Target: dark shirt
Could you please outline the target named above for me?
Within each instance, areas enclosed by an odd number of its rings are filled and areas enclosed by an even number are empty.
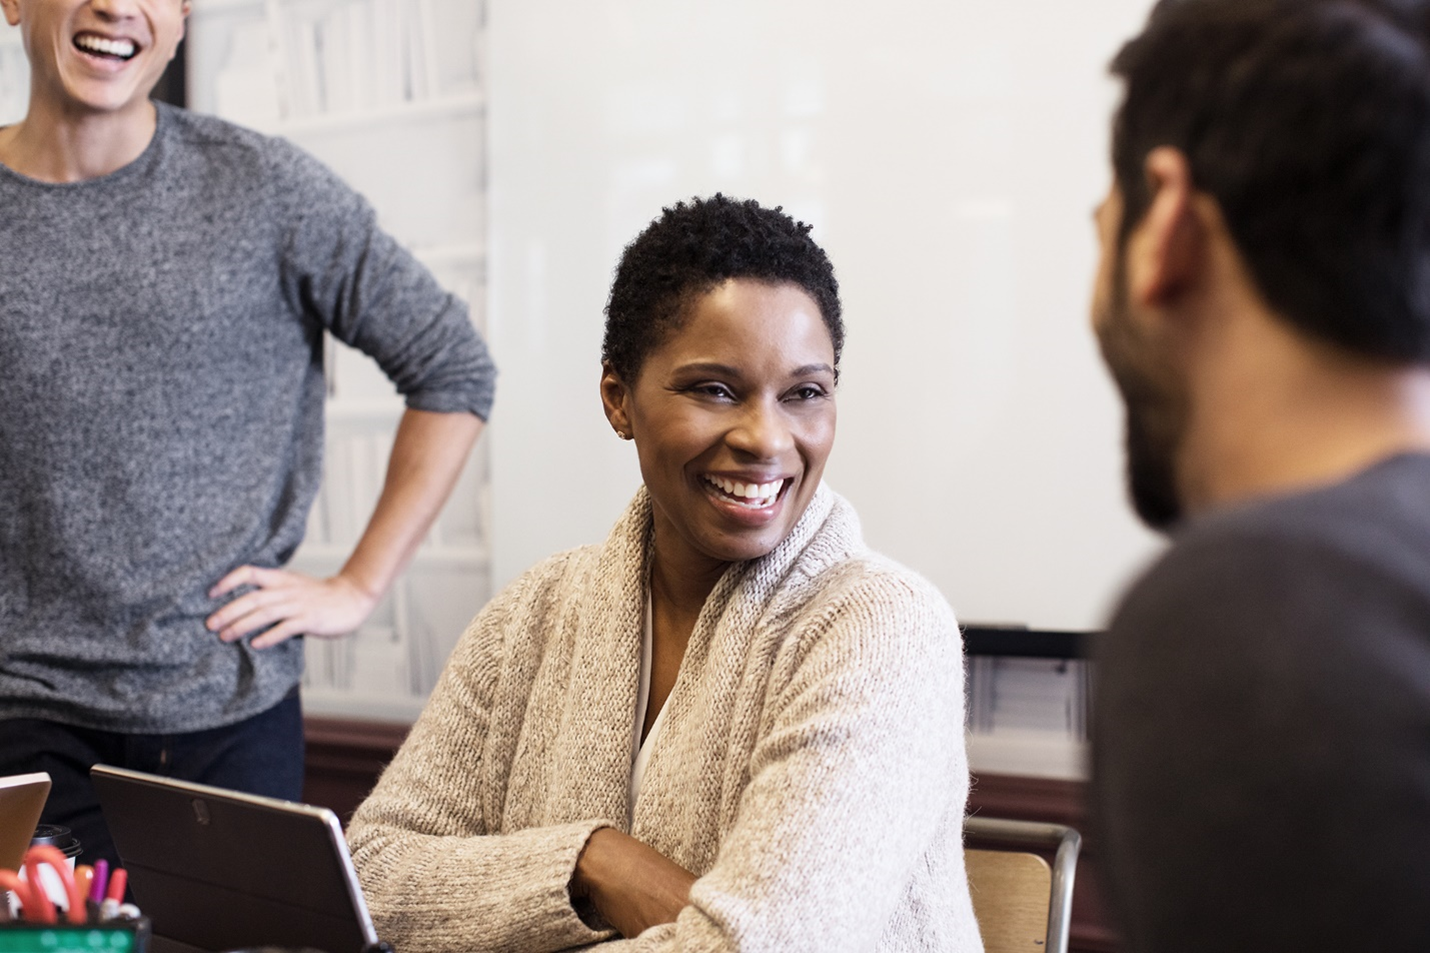
[[[1100,652],[1094,735],[1095,816],[1109,893],[1129,953],[1430,950],[1430,456],[1406,455],[1387,460],[1338,485],[1238,507],[1194,522],[1178,535],[1168,553],[1135,585],[1119,609]]]

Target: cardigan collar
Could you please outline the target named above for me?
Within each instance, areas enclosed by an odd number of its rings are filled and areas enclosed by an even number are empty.
[[[632,570],[639,599],[648,573],[653,527],[653,508],[648,488],[642,485],[608,536],[601,557],[604,580],[627,586],[632,582]],[[838,497],[821,481],[805,510],[788,535],[767,554],[754,560],[731,563],[707,599],[707,607],[722,592],[728,593],[742,578],[748,570],[767,582],[781,578],[797,560],[828,518]]]
[[[582,729],[564,732],[569,743],[580,746],[582,754],[569,760],[570,764],[604,765],[601,779],[570,777],[561,782],[581,803],[580,816],[602,816],[614,822],[630,817],[628,783],[634,752],[634,717],[637,703],[646,579],[648,574],[653,526],[652,505],[647,488],[641,487],[601,547],[587,593],[566,623],[576,625],[577,651],[572,663],[587,674],[567,708],[568,716],[580,719]],[[667,703],[677,715],[684,691],[701,669],[716,638],[751,639],[754,627],[789,574],[824,531],[839,498],[822,483],[788,536],[764,557],[732,564],[717,582],[706,601],[686,649],[674,689]],[[840,500],[842,518],[833,522],[843,529],[853,520],[852,510]],[[846,552],[846,533],[836,532],[836,550]],[[599,709],[608,712],[608,717],[589,719],[582,715]]]

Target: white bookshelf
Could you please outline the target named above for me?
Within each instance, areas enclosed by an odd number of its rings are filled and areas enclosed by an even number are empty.
[[[329,165],[371,201],[382,225],[428,266],[447,290],[468,302],[476,328],[483,331],[486,282],[486,109],[484,68],[485,0],[205,0],[193,7],[188,30],[188,87],[191,108],[290,139]],[[304,700],[309,712],[402,720],[415,718],[462,629],[491,594],[489,467],[483,440],[408,571],[362,629],[344,640],[308,640]],[[291,564],[300,571],[330,575],[345,561],[377,499],[401,406],[391,384],[367,357],[327,340],[328,406],[323,488],[310,516],[307,538]]]
[[[29,90],[29,66],[23,50],[19,28],[11,27],[0,19],[0,126],[9,125],[23,118],[27,110]]]
[[[283,135],[303,137],[331,132],[357,130],[369,133],[386,124],[397,125],[429,119],[459,118],[465,116],[481,116],[485,109],[485,97],[479,94],[470,93],[410,103],[377,107],[366,111],[354,109],[310,116],[281,123],[279,127]]]

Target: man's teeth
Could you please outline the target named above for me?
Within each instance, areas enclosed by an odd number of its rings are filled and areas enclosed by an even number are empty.
[[[131,58],[136,52],[135,44],[129,40],[123,39],[113,40],[91,35],[83,35],[75,38],[75,45],[89,52],[110,55],[125,59]]]
[[[761,484],[747,484],[707,474],[706,479],[726,494],[735,498],[750,501],[742,505],[762,507],[771,505],[777,497],[784,484],[783,479]]]

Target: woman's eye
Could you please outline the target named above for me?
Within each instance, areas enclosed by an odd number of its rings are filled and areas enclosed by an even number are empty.
[[[794,389],[791,393],[791,397],[796,400],[805,401],[818,399],[824,396],[826,392],[823,388],[816,385],[802,385]]]
[[[734,396],[730,389],[723,384],[715,383],[699,384],[692,388],[693,392],[706,397],[723,400],[732,400]]]

